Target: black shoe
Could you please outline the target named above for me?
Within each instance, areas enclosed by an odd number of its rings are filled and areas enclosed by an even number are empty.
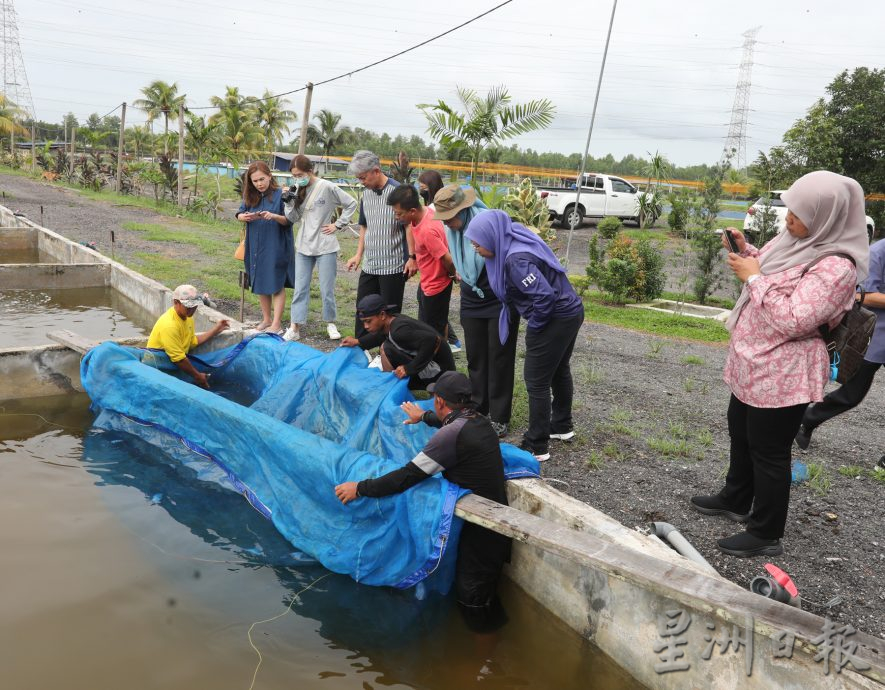
[[[762,555],[769,556],[777,556],[783,554],[783,547],[779,539],[762,539],[747,532],[743,532],[717,541],[719,549],[724,553],[739,557],[749,557]]]
[[[519,444],[519,448],[532,454],[538,462],[544,462],[550,459],[550,454],[548,448],[540,449],[534,448],[527,442],[524,440]]]
[[[878,467],[885,468],[885,455],[883,455],[878,462]]]
[[[808,429],[802,424],[794,440],[801,450],[807,450],[810,444],[812,431]]]
[[[739,513],[733,510],[728,506],[724,502],[717,494],[710,496],[695,496],[690,499],[691,506],[699,512],[706,515],[721,515],[735,522],[742,523],[746,522],[749,517],[749,513],[745,514]]]

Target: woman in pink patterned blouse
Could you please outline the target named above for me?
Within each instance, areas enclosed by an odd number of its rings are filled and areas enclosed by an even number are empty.
[[[791,477],[791,447],[808,403],[822,400],[824,387],[829,377],[829,359],[818,328],[823,322],[835,327],[854,302],[855,285],[868,275],[869,253],[865,223],[863,190],[854,179],[821,170],[801,177],[781,197],[788,208],[785,230],[759,250],[746,242],[741,232],[729,227],[741,254],[729,253],[727,262],[744,286],[727,324],[732,336],[723,378],[732,391],[727,418],[731,443],[729,468],[724,488],[717,495],[692,497],[693,508],[706,515],[722,515],[736,522],[746,522],[746,531],[718,541],[720,551],[737,556],[778,555],[784,552],[781,543],[787,518]],[[827,256],[802,275],[803,267],[819,256],[836,253],[847,256]]]

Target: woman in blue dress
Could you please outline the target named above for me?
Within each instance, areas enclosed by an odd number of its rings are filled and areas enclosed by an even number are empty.
[[[283,335],[281,322],[285,303],[285,288],[294,286],[295,266],[294,236],[291,224],[284,214],[281,190],[273,179],[270,169],[264,162],[258,161],[251,164],[246,172],[243,191],[243,201],[235,217],[246,224],[244,267],[253,293],[258,295],[263,318],[257,326],[257,330]]]

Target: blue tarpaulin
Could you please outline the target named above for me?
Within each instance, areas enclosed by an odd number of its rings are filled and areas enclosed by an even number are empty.
[[[298,343],[285,343],[276,336],[259,335],[230,348],[190,358],[200,370],[211,372],[209,392],[177,377],[178,370],[163,353],[105,343],[91,350],[82,361],[80,377],[98,415],[97,427],[133,433],[195,469],[200,478],[216,482],[242,493],[293,545],[335,572],[344,573],[365,584],[410,587],[428,578],[434,589],[446,591],[451,583],[460,520],[454,517],[454,505],[464,490],[436,476],[398,496],[379,499],[362,498],[344,507],[334,495],[335,484],[381,475],[410,461],[435,431],[423,424],[404,425],[400,403],[413,398],[404,379],[366,367],[366,358],[358,348],[339,348],[328,354]],[[538,464],[531,455],[505,444],[501,446],[508,478],[538,476]]]

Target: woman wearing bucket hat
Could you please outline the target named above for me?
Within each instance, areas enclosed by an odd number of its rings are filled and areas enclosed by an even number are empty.
[[[831,172],[819,171],[802,176],[781,197],[788,208],[785,230],[759,250],[746,242],[741,232],[730,228],[740,253],[728,253],[728,264],[745,285],[726,325],[732,333],[723,377],[732,392],[727,417],[730,440],[730,460],[724,488],[716,495],[692,497],[691,504],[699,512],[747,523],[746,531],[718,541],[719,550],[734,556],[777,555],[783,553],[782,541],[788,512],[791,477],[791,447],[809,402],[821,400],[830,369],[828,353],[819,332],[819,325],[836,326],[855,301],[855,285],[868,274],[869,252],[864,212],[864,193],[857,181]]]
[[[529,426],[523,437],[521,448],[531,451],[540,462],[549,459],[549,439],[568,441],[574,437],[572,417],[573,383],[570,368],[570,360],[584,316],[583,304],[569,282],[564,269],[546,243],[524,225],[514,222],[503,211],[489,210],[473,219],[465,233],[479,255],[484,258],[490,284],[494,292],[504,304],[498,320],[498,338],[504,344],[514,329],[507,307],[513,306],[527,321],[524,378],[529,400]]]
[[[472,190],[453,184],[441,188],[434,196],[435,217],[445,223],[449,250],[460,279],[460,320],[464,334],[468,371],[479,412],[489,417],[496,432],[501,437],[507,434],[511,415],[514,385],[514,372],[519,321],[519,314],[513,307],[508,308],[512,328],[503,344],[499,338],[498,321],[503,305],[492,289],[483,258],[479,256],[464,234],[473,219],[488,210]]]

